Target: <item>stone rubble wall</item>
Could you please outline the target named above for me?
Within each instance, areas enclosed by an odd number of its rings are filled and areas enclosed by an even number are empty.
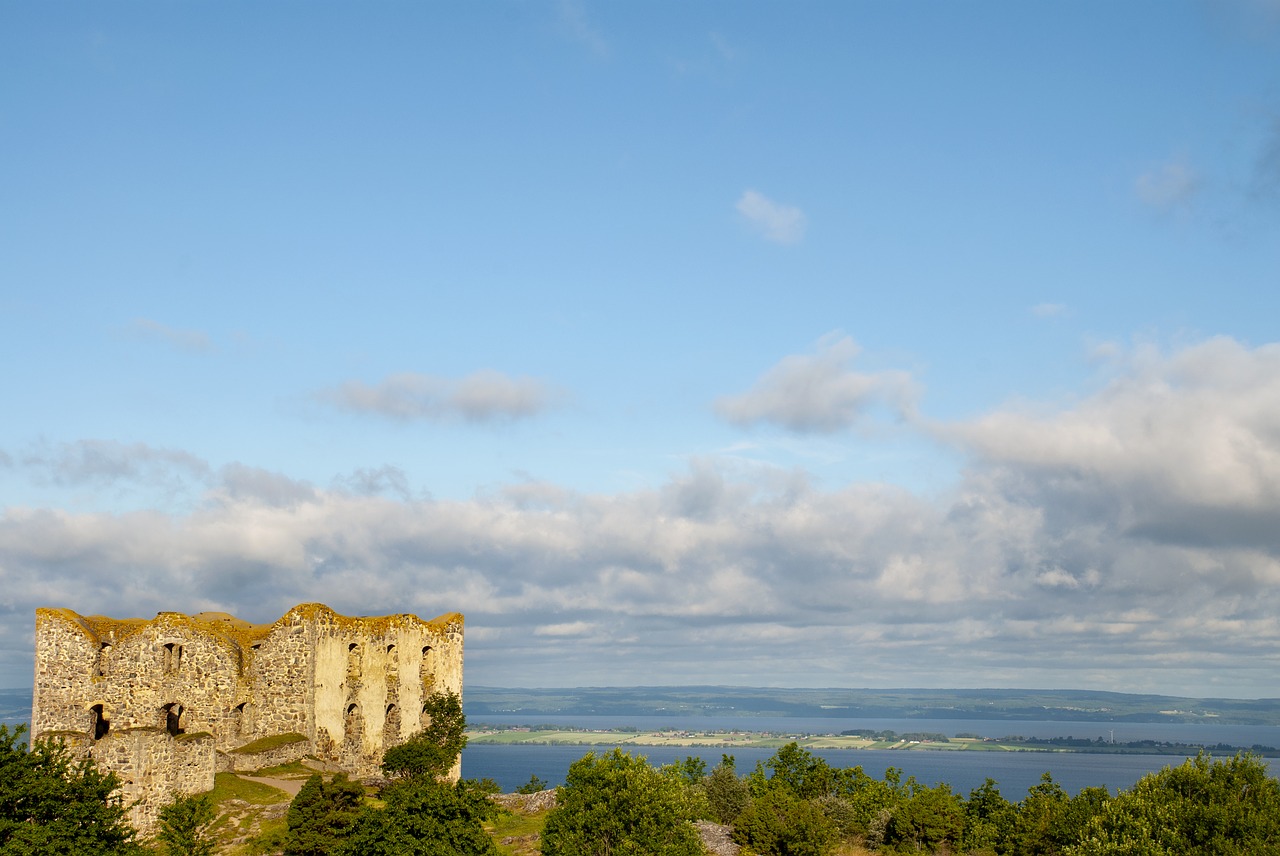
[[[311,754],[311,743],[306,739],[258,752],[233,752],[220,755],[218,762],[219,769],[238,772],[252,772],[268,767],[287,764],[302,760]]]
[[[210,734],[185,735],[175,738],[162,729],[136,728],[110,734],[92,744],[89,754],[100,767],[115,772],[122,782],[120,792],[127,807],[130,822],[144,838],[154,835],[158,828],[158,811],[178,794],[188,795],[208,792],[214,788],[215,765],[214,739]]]

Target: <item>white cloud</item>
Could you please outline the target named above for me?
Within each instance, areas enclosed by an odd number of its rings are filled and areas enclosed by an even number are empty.
[[[140,339],[161,342],[179,350],[190,352],[207,352],[213,350],[213,344],[207,333],[197,330],[174,328],[153,320],[144,318],[138,318],[133,320],[127,329],[130,335]]]
[[[609,44],[603,36],[588,20],[584,3],[580,0],[560,0],[558,7],[558,15],[561,28],[570,38],[584,46],[598,57],[606,57],[609,53]]]
[[[690,683],[825,685],[1054,685],[1218,695],[1267,695],[1280,660],[1280,344],[1252,348],[1230,339],[1212,339],[1175,351],[1136,346],[1118,354],[1113,383],[1067,408],[1049,412],[1004,408],[969,422],[933,427],[970,455],[967,473],[950,491],[929,498],[886,485],[858,483],[823,491],[802,473],[787,479],[705,458],[655,488],[596,495],[538,482],[519,483],[466,502],[413,498],[398,470],[373,471],[351,478],[369,490],[321,488],[241,464],[219,470],[191,508],[107,514],[9,506],[0,510],[0,685],[21,685],[31,676],[30,615],[37,605],[64,605],[85,613],[147,615],[162,609],[221,609],[254,621],[272,621],[297,602],[321,600],[348,614],[463,611],[467,616],[469,679],[495,685]],[[850,359],[857,349],[836,339],[820,348]]]
[[[596,625],[590,622],[578,621],[558,624],[537,626],[532,632],[537,636],[568,637],[578,637],[592,634],[596,629]]]
[[[1058,317],[1067,313],[1067,305],[1060,303],[1053,303],[1047,302],[1035,305],[1030,310],[1033,315],[1041,318]]]
[[[87,439],[53,446],[38,445],[20,454],[20,464],[31,473],[37,482],[69,486],[112,486],[147,485],[155,487],[176,488],[193,481],[202,483],[208,479],[211,469],[205,461],[185,451],[159,448],[143,443],[128,444],[110,440]]]
[[[461,419],[470,422],[483,422],[512,420],[531,417],[554,405],[561,397],[561,393],[543,381],[526,377],[514,377],[495,371],[483,370],[455,380],[425,374],[406,372],[391,375],[374,385],[352,380],[319,394],[319,398],[344,411],[377,415],[401,421]]]
[[[775,424],[800,433],[832,433],[850,428],[874,403],[887,403],[902,416],[911,411],[915,396],[914,384],[908,373],[897,371],[866,373],[856,371],[850,366],[860,350],[850,337],[831,334],[818,341],[815,354],[787,356],[762,375],[750,390],[740,395],[723,397],[715,402],[715,410],[724,420],[743,426],[763,422]]]
[[[782,244],[795,244],[802,240],[807,224],[805,215],[798,207],[774,202],[756,190],[747,189],[736,202],[736,210],[755,231],[771,242]]]
[[[1146,170],[1135,179],[1134,189],[1140,201],[1156,210],[1167,211],[1187,206],[1200,188],[1202,182],[1200,177],[1188,164],[1184,158],[1176,158]]]

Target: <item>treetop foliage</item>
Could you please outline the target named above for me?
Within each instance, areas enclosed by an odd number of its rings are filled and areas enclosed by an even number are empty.
[[[424,702],[424,712],[428,718],[428,725],[405,742],[384,752],[382,768],[388,777],[395,778],[426,776],[441,777],[447,775],[454,766],[467,742],[465,735],[466,721],[460,697],[452,691],[432,693]]]
[[[169,804],[159,810],[160,830],[156,838],[165,845],[166,856],[213,856],[216,844],[209,831],[216,817],[215,805],[210,794],[189,795],[177,794]]]
[[[114,774],[101,772],[90,758],[75,762],[60,740],[40,739],[28,748],[22,737],[27,731],[21,724],[12,730],[0,724],[0,856],[136,856],[142,852],[135,842],[135,831],[127,824],[123,802],[116,792],[120,783]]]
[[[615,749],[600,756],[590,753],[570,766],[564,786],[558,789],[559,805],[548,814],[542,836],[542,856],[701,856],[703,850],[700,840],[684,812],[688,800],[682,789],[692,787],[684,782],[682,774],[666,775],[650,766],[645,758]]]

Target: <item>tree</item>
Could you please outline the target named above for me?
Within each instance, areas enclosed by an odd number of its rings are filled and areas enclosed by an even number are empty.
[[[565,786],[558,789],[559,805],[548,814],[543,832],[542,854],[549,856],[699,856],[703,848],[694,829],[681,814],[681,784],[651,767],[643,756],[634,756],[616,749],[599,757],[591,752],[569,767]]]
[[[1016,809],[1000,793],[996,781],[988,777],[982,786],[972,789],[965,803],[965,824],[961,842],[961,851],[972,852],[994,853],[997,847],[1010,833],[1016,818]]]
[[[119,781],[115,774],[101,772],[90,758],[74,762],[62,742],[42,738],[29,748],[21,739],[27,728],[21,725],[12,730],[0,724],[0,856],[134,856],[142,851],[135,842],[136,832],[127,824],[123,800],[117,792]]]
[[[725,755],[723,759],[704,780],[703,785],[713,819],[722,824],[732,824],[745,808],[751,799],[747,784],[737,775],[733,757]]]
[[[822,856],[830,851],[836,842],[837,836],[835,827],[815,801],[799,798],[787,787],[775,787],[753,798],[734,823],[733,839],[763,856]]]
[[[456,783],[442,782],[430,776],[416,776],[393,784],[383,792],[384,808],[366,808],[339,852],[340,856],[497,856],[498,851],[484,829],[483,822],[501,811],[476,781],[463,780]]]
[[[886,830],[885,843],[910,852],[932,852],[959,842],[964,826],[964,807],[959,797],[952,793],[948,785],[941,784],[934,788],[920,787],[905,801],[892,811]]]
[[[428,725],[405,742],[386,751],[383,757],[383,770],[389,777],[444,776],[451,771],[467,742],[465,735],[466,720],[462,710],[461,700],[456,693],[450,691],[429,695],[424,704],[424,712],[428,717]]]
[[[836,788],[837,776],[835,771],[821,758],[802,748],[794,741],[777,750],[764,765],[773,772],[768,781],[771,788],[782,787],[801,799],[813,799],[833,793]]]
[[[338,847],[359,818],[364,789],[357,783],[349,781],[346,774],[339,773],[327,784],[318,773],[310,777],[290,804],[286,817],[288,828],[283,856],[330,856]]]
[[[886,769],[883,780],[875,779],[859,766],[839,771],[840,791],[848,801],[850,818],[847,825],[849,830],[867,835],[869,843],[879,844],[882,840],[892,809],[907,799],[909,788],[915,781],[909,777],[905,786],[901,779],[901,772],[898,768],[890,767]]]
[[[548,783],[535,774],[531,774],[529,782],[517,788],[515,792],[519,794],[536,794],[548,789]]]
[[[168,856],[212,856],[216,843],[209,830],[216,817],[215,807],[210,794],[192,795],[177,794],[169,804],[162,807],[159,812],[160,830],[156,838],[165,845]]]
[[[1079,844],[1068,851],[1075,856],[1101,856],[1108,853],[1129,856],[1241,856],[1257,854],[1280,854],[1280,782],[1268,776],[1265,761],[1246,752],[1220,762],[1203,753],[1177,767],[1169,767],[1143,777],[1134,787],[1109,801],[1088,823]]]

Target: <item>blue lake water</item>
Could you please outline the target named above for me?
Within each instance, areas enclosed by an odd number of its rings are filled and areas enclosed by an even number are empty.
[[[953,737],[962,732],[988,737],[1019,735],[1030,737],[1098,737],[1119,742],[1150,740],[1210,745],[1224,743],[1237,746],[1280,745],[1280,727],[1161,723],[1098,723],[1003,720],[856,719],[796,718],[481,716],[471,720],[470,725],[558,724],[591,729],[634,727],[645,731],[662,729],[768,731],[787,734],[831,733],[860,728],[897,731],[938,733]],[[860,767],[878,779],[890,765],[926,784],[948,783],[957,793],[966,794],[989,777],[997,781],[1006,799],[1017,800],[1047,772],[1070,794],[1092,786],[1107,787],[1113,792],[1130,787],[1144,775],[1183,761],[1175,756],[1120,755],[1087,753],[861,750],[814,750],[834,767]],[[463,774],[470,778],[493,778],[507,792],[528,782],[534,774],[553,785],[562,784],[569,765],[591,750],[586,746],[470,745],[463,752]],[[709,769],[719,762],[724,751],[731,751],[742,774],[775,754],[771,748],[622,747],[660,766],[693,755],[705,759]]]

